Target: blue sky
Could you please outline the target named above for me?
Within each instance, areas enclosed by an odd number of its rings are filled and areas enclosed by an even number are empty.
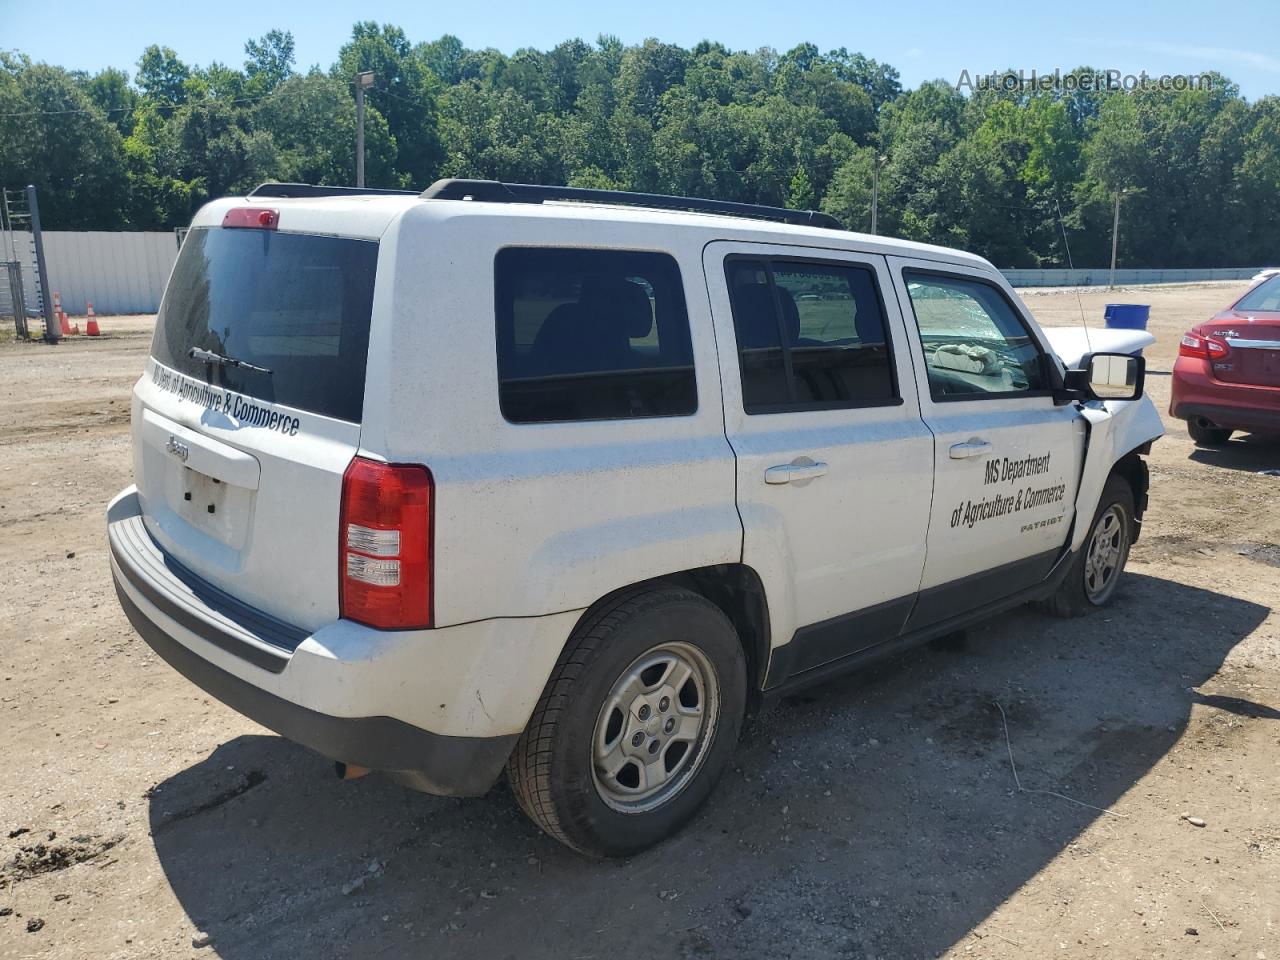
[[[545,49],[570,36],[591,40],[601,33],[613,33],[629,44],[650,36],[687,46],[709,37],[738,50],[769,45],[782,50],[808,40],[824,50],[843,46],[896,66],[908,87],[938,76],[955,83],[964,69],[974,74],[1010,67],[1039,71],[1066,70],[1085,62],[1097,68],[1158,75],[1220,70],[1236,81],[1249,100],[1280,92],[1280,54],[1275,43],[1276,2],[1217,2],[1170,0],[1159,5],[1034,3],[974,4],[962,0],[864,3],[853,0],[810,0],[806,3],[748,0],[735,3],[657,0],[611,5],[592,0],[552,0],[535,4],[490,0],[446,4],[401,2],[355,4],[316,0],[223,0],[210,4],[181,0],[126,0],[122,3],[0,0],[0,48],[20,50],[34,59],[91,71],[111,64],[132,71],[142,48],[153,42],[173,47],[188,63],[242,62],[244,41],[276,27],[293,31],[299,67],[332,63],[355,18],[400,24],[414,43],[453,32],[469,47],[495,47],[508,53],[523,45]]]

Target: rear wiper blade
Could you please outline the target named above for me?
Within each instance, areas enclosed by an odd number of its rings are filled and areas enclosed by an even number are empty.
[[[192,347],[188,352],[188,357],[212,364],[248,370],[268,375],[272,373],[270,369],[235,358],[226,356],[197,347]]]

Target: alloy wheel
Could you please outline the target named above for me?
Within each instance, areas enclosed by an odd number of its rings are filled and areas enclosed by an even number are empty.
[[[696,773],[712,739],[719,714],[719,685],[713,665],[703,652],[691,644],[674,642],[657,645],[630,664],[615,681],[602,706],[592,737],[593,775],[599,797],[613,809],[627,813],[641,813],[657,808],[680,792]]]

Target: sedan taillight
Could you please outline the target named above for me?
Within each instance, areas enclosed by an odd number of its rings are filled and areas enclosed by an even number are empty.
[[[1179,346],[1179,356],[1206,359],[1216,359],[1226,356],[1229,351],[1228,347],[1220,341],[1199,336],[1189,332],[1182,337]]]

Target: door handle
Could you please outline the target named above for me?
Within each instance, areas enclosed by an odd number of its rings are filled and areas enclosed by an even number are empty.
[[[806,457],[801,457],[790,463],[769,467],[764,471],[765,483],[770,484],[782,484],[813,479],[825,475],[829,466],[824,462],[816,462]]]
[[[975,437],[965,442],[952,445],[949,450],[950,459],[963,459],[983,455],[990,452],[992,446],[990,442]]]

